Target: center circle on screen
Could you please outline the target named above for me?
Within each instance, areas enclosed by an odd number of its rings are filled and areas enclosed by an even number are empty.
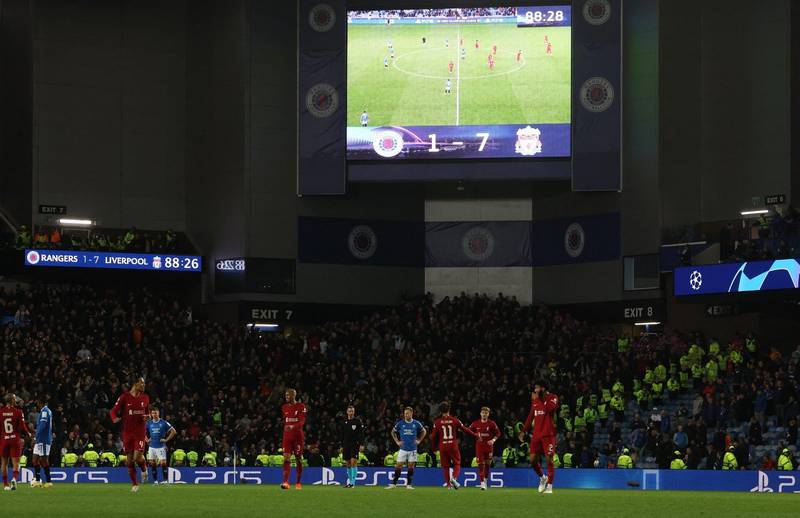
[[[456,78],[455,71],[452,75],[448,74],[437,75],[428,73],[426,70],[417,71],[407,64],[401,66],[399,63],[404,60],[417,54],[434,52],[442,54],[443,66],[447,67],[448,57],[452,59],[454,64],[457,64],[456,59],[460,59],[455,56],[452,49],[448,48],[426,48],[416,50],[397,56],[394,61],[393,67],[399,71],[406,74],[422,78],[443,80]],[[510,60],[517,66],[509,70],[497,71],[479,75],[459,75],[460,80],[471,79],[480,79],[491,78],[511,74],[520,70],[527,64],[524,56],[518,64],[515,60],[516,56],[513,52],[509,54],[498,53],[503,56],[508,55]]]

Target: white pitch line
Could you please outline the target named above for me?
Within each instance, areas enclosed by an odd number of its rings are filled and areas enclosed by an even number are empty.
[[[460,112],[460,58],[459,54],[461,45],[460,44],[460,26],[458,26],[458,32],[456,42],[456,65],[457,73],[456,96],[456,126],[459,126]]]

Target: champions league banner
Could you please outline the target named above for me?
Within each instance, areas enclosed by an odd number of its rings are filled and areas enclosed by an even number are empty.
[[[690,470],[606,469],[560,469],[556,471],[555,489],[572,489],[712,491],[800,493],[800,473],[791,471],[786,472]],[[169,468],[168,475],[170,484],[280,484],[282,480],[282,468],[201,468]],[[127,468],[51,468],[51,480],[57,484],[76,483],[109,483],[130,484]],[[490,490],[509,488],[527,488],[535,492],[539,481],[532,469],[517,468],[509,469],[498,468],[492,471],[487,484]],[[304,468],[302,483],[314,485],[341,486],[346,482],[346,468]],[[357,486],[378,487],[387,485],[393,478],[394,468],[359,468]],[[416,468],[413,480],[415,486],[441,487],[444,483],[441,468]],[[466,491],[477,489],[479,481],[476,469],[462,469],[461,482]],[[24,467],[21,471],[21,483],[29,483],[33,478],[33,470]],[[401,486],[407,484],[405,469],[398,482]],[[158,491],[169,489],[152,488]]]
[[[298,194],[320,195],[345,193],[346,183],[345,145],[346,133],[345,87],[346,57],[346,14],[344,0],[328,0],[326,4],[314,0],[300,0],[299,4],[298,29]]]
[[[573,0],[573,60],[572,83],[573,105],[572,190],[577,191],[620,191],[622,187],[622,163],[621,154],[622,122],[622,0]]]
[[[800,260],[794,259],[776,260],[718,264],[714,265],[682,267],[674,269],[674,291],[676,296],[686,296],[731,293],[758,292],[776,290],[798,289],[800,285]]]
[[[552,157],[570,157],[570,124],[547,124],[526,125],[440,126],[415,126],[347,127],[347,158],[353,160],[410,159],[514,158],[525,157],[553,158]]]

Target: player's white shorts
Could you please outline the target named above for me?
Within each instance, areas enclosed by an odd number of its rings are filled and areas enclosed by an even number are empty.
[[[36,443],[33,450],[33,454],[37,456],[42,456],[42,457],[50,455],[51,444]]]
[[[166,461],[167,459],[167,447],[157,448],[152,448],[152,447],[148,449],[147,456],[147,460]]]
[[[397,463],[403,463],[410,462],[417,463],[418,455],[417,451],[408,451],[401,449],[398,452]]]

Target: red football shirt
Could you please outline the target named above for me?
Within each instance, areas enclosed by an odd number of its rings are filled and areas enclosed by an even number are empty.
[[[458,447],[458,431],[460,430],[473,436],[476,434],[465,427],[461,421],[456,417],[448,415],[449,416],[443,416],[435,420],[431,436],[431,443],[436,450],[447,449]]]
[[[501,433],[497,425],[493,420],[490,419],[484,422],[480,420],[476,420],[468,427],[481,439],[479,443],[475,443],[489,446],[485,444],[490,440],[500,438]]]
[[[554,416],[555,412],[559,405],[558,396],[549,392],[542,398],[537,398],[532,402],[531,409],[524,425],[523,432],[527,432],[530,428],[531,423],[533,423],[533,438],[556,436],[556,429]]]
[[[30,433],[25,422],[23,413],[21,409],[11,406],[5,406],[0,409],[0,419],[2,428],[0,438],[6,441],[12,441],[21,439],[22,431],[29,435]]]
[[[306,420],[307,412],[306,406],[303,403],[297,402],[293,404],[288,403],[282,404],[282,412],[284,423],[284,433],[291,432],[302,432]]]
[[[149,396],[145,393],[141,393],[136,397],[129,392],[124,392],[118,399],[109,414],[112,419],[118,416],[121,410],[123,436],[134,437],[144,439],[146,435],[145,430],[146,422],[150,412],[149,405]]]

